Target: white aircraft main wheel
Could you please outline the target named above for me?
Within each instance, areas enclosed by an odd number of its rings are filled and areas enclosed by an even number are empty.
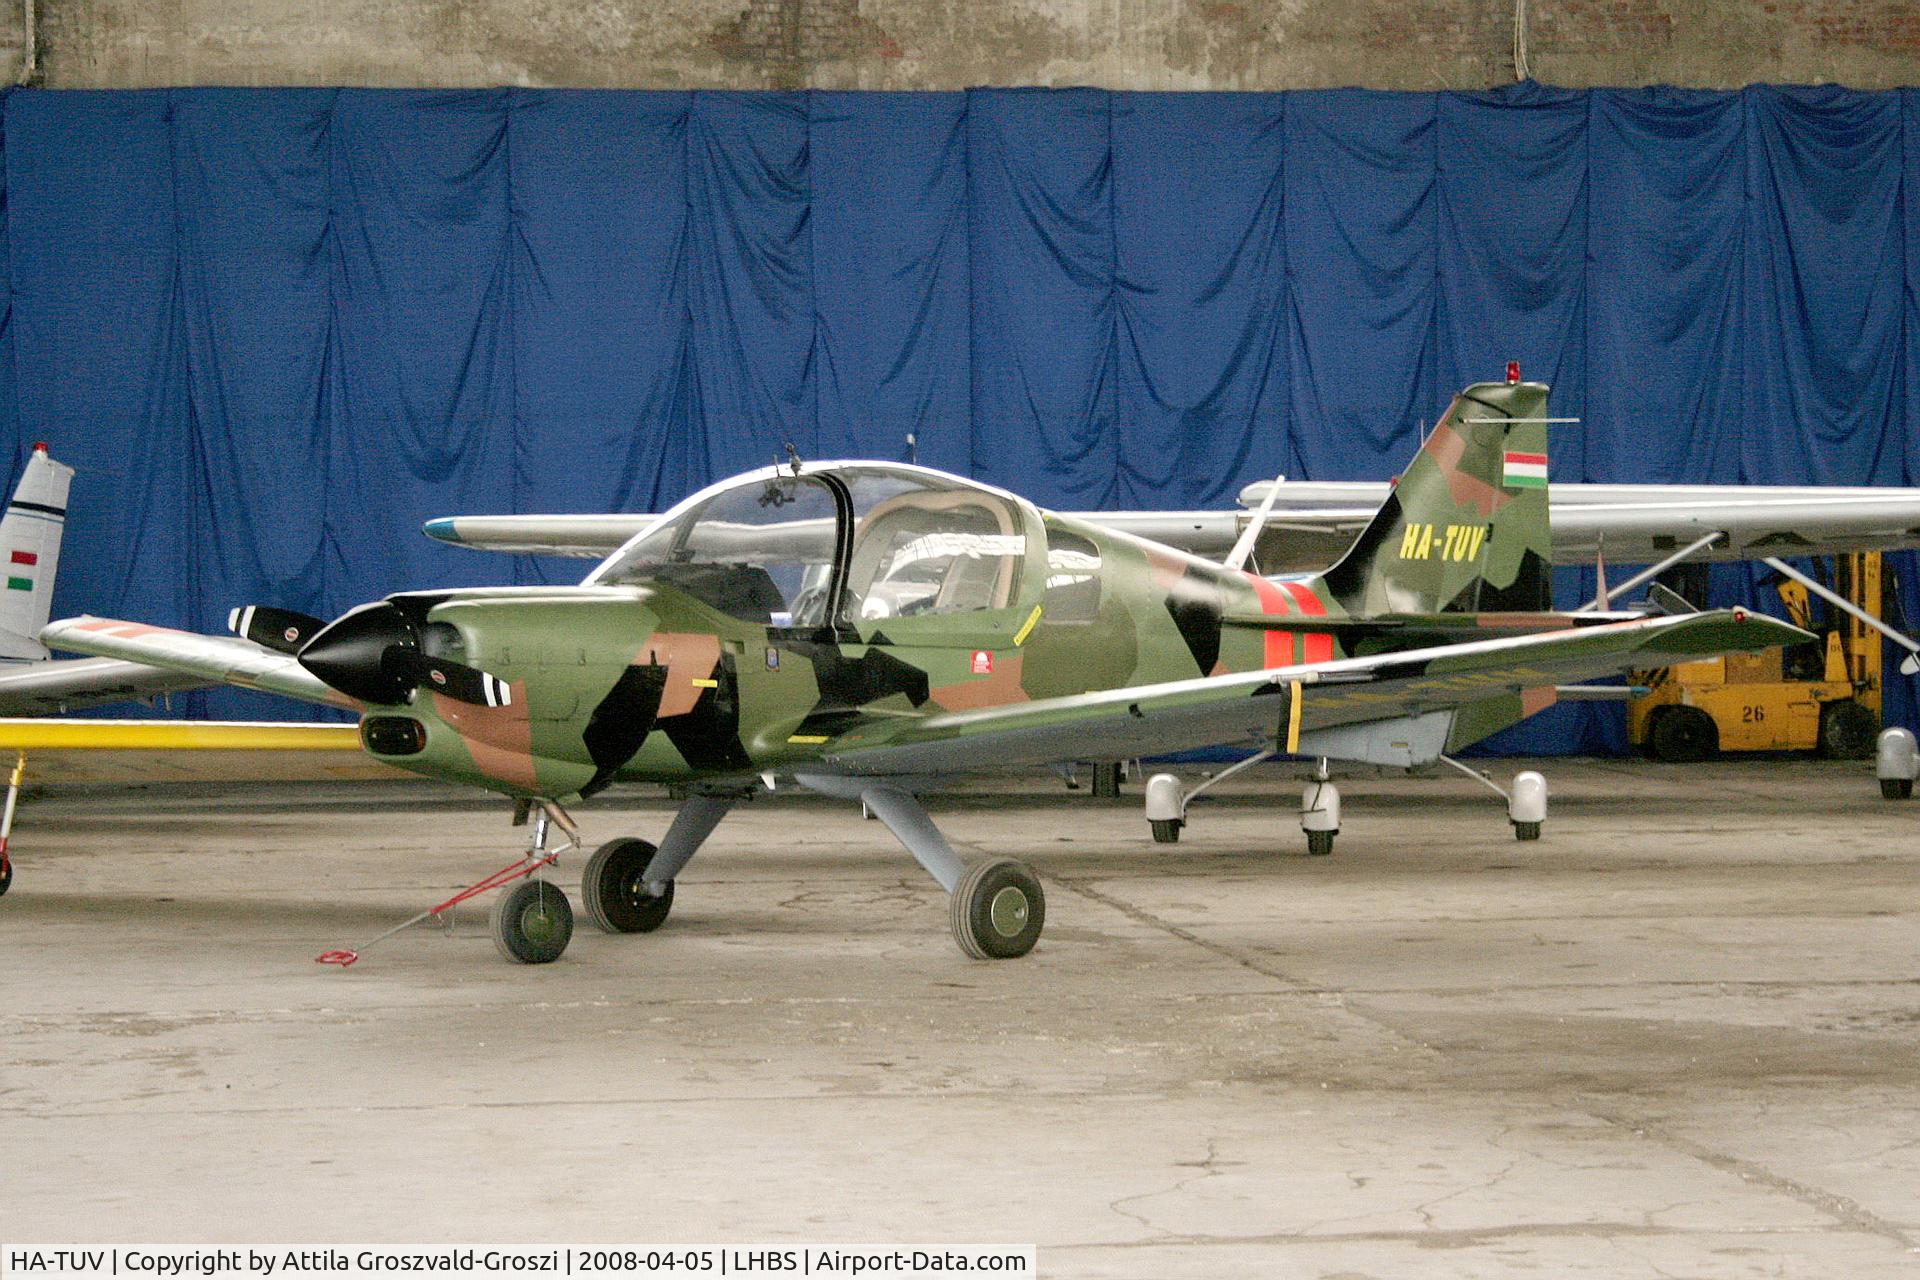
[[[1042,932],[1045,918],[1045,900],[1042,885],[1026,865],[1014,859],[992,859],[969,866],[950,896],[954,934],[963,952],[976,959],[1002,959],[1022,956],[1031,950]]]
[[[1160,843],[1172,843],[1179,842],[1181,823],[1178,819],[1155,819],[1149,821],[1154,841]]]
[[[494,902],[490,922],[496,946],[504,957],[516,963],[543,964],[557,960],[565,951],[573,932],[573,913],[563,891],[546,880],[528,879],[501,893]]]
[[[581,889],[586,913],[596,926],[609,933],[641,933],[655,931],[667,919],[673,901],[674,885],[669,881],[663,894],[655,898],[645,887],[645,874],[657,851],[656,846],[639,838],[618,838],[603,845],[589,858],[583,873]]]
[[[1335,836],[1338,832],[1327,830],[1311,830],[1306,833],[1308,838],[1308,853],[1313,856],[1327,856],[1332,854]]]

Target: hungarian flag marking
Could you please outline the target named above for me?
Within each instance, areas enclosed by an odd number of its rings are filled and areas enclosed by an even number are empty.
[[[1547,458],[1545,454],[1508,451],[1504,455],[1503,483],[1504,487],[1532,487],[1545,488],[1547,484]]]

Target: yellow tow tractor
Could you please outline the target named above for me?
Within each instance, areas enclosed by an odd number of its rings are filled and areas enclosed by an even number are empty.
[[[1663,761],[1696,762],[1721,752],[1815,750],[1827,758],[1856,759],[1874,755],[1882,709],[1882,647],[1880,630],[1838,609],[1824,609],[1817,620],[1812,595],[1804,584],[1784,575],[1777,586],[1791,622],[1821,635],[1820,641],[1749,655],[1734,655],[1633,673],[1628,681],[1647,690],[1628,699],[1629,741]],[[1883,617],[1883,563],[1879,552],[1833,556],[1832,590],[1876,618]]]

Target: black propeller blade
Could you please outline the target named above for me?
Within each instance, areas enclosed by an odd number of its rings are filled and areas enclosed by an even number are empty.
[[[388,648],[383,656],[383,666],[416,688],[424,687],[470,704],[492,707],[511,705],[510,687],[497,677],[479,669],[447,659],[430,656],[415,649],[394,646]]]
[[[299,664],[331,687],[357,700],[384,705],[404,704],[415,689],[423,687],[473,705],[496,707],[511,705],[511,691],[506,682],[478,668],[422,651],[420,632],[405,611],[387,600],[360,605],[319,630],[297,653]]]
[[[232,610],[229,616],[229,627],[235,634],[264,647],[288,654],[295,654],[326,625],[324,620],[299,612],[264,606],[250,606]]]

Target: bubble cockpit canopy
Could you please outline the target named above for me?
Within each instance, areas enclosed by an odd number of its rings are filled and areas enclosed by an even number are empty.
[[[601,585],[666,583],[734,618],[784,627],[851,626],[887,618],[1005,608],[1016,600],[1031,532],[1040,529],[1023,502],[999,491],[934,469],[875,463],[830,463],[768,469],[714,485],[674,507],[596,569],[585,581]]]

